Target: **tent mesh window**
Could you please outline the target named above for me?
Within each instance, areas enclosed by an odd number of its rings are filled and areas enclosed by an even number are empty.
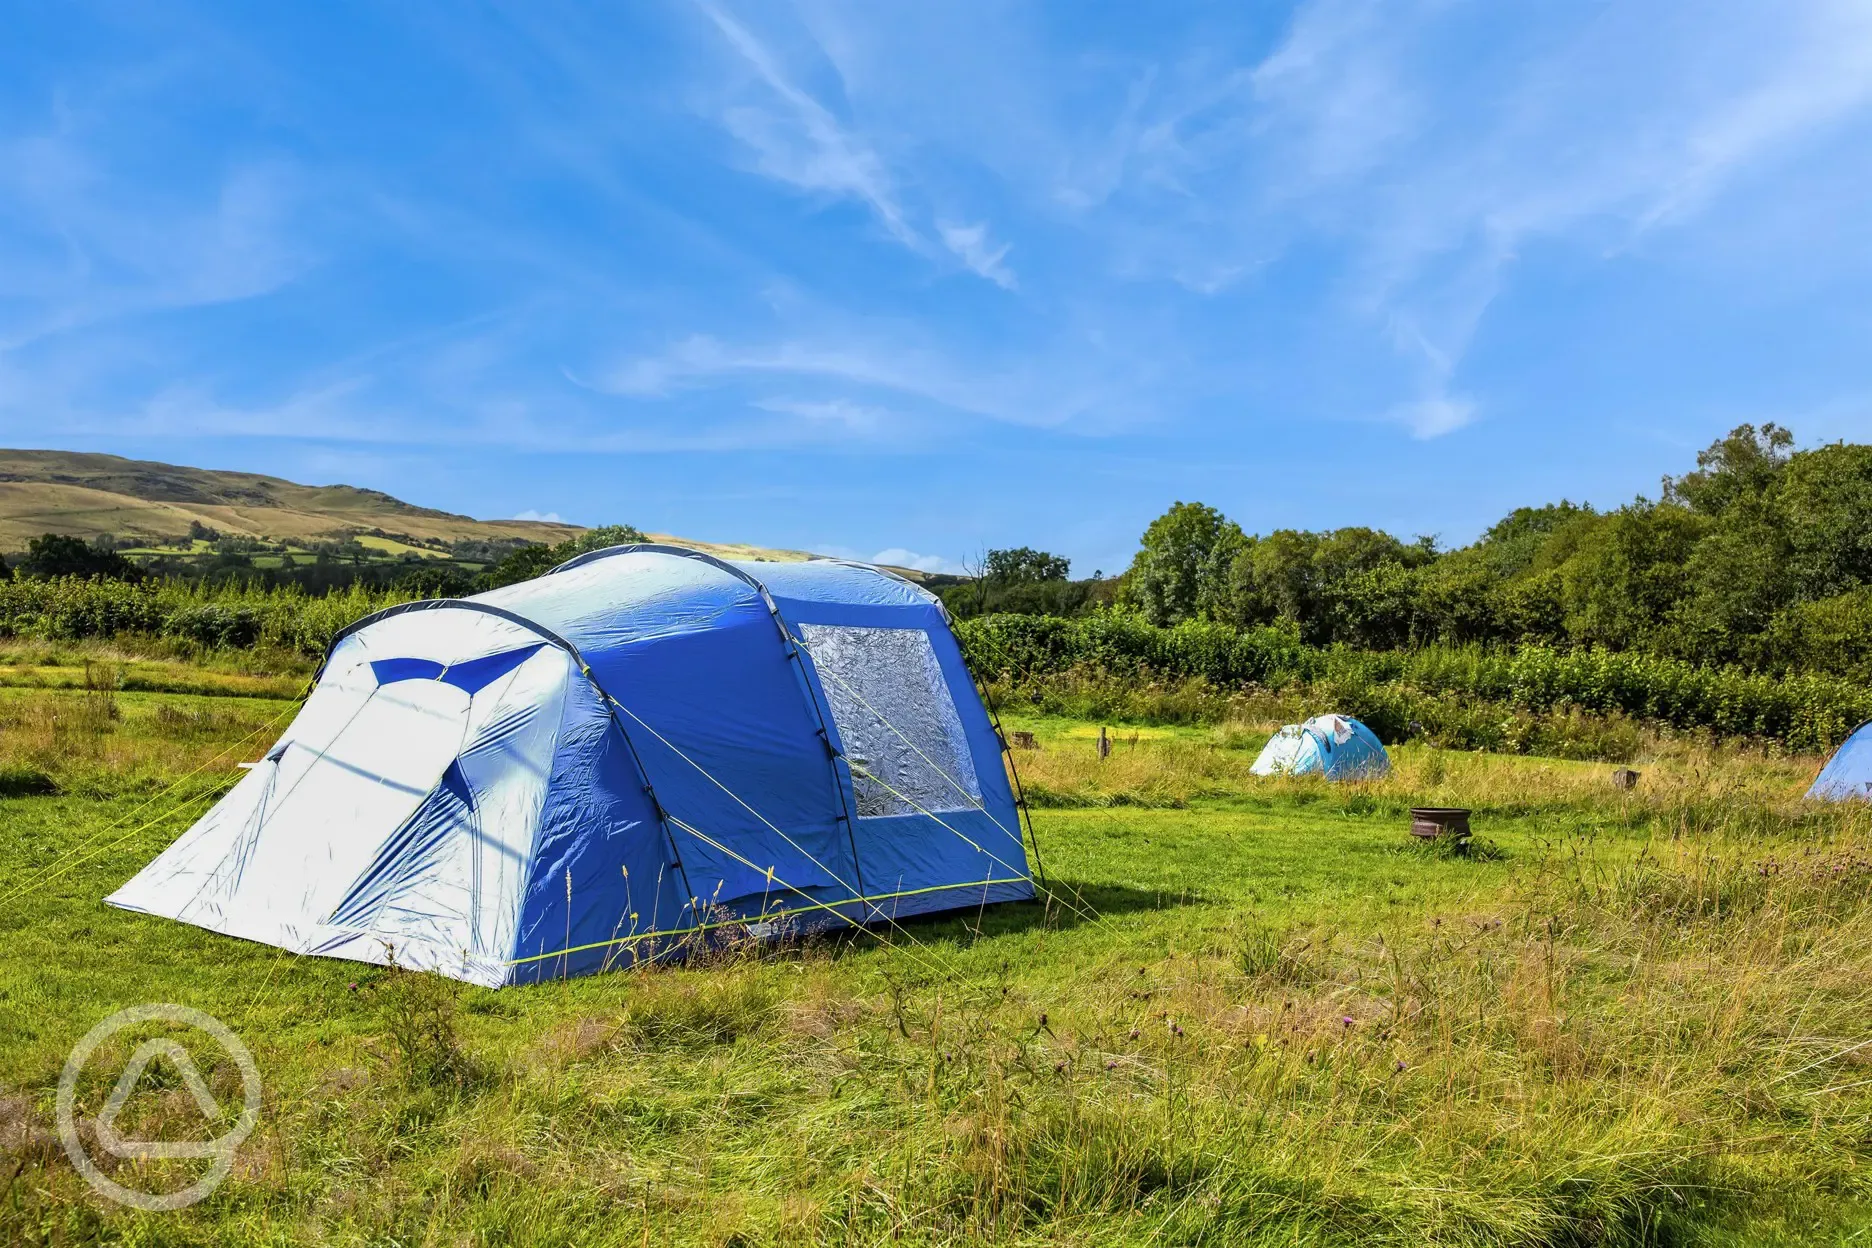
[[[981,792],[957,710],[927,633],[920,629],[818,625],[806,624],[802,629],[852,771],[859,818],[971,809],[979,805]]]

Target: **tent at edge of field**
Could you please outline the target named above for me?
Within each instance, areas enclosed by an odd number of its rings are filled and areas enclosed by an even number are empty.
[[[927,591],[873,567],[836,562],[738,564],[674,546],[636,545],[591,552],[540,578],[464,599],[403,604],[357,622],[335,640],[310,697],[286,733],[212,810],[108,900],[111,904],[300,952],[429,970],[488,986],[581,974],[668,956],[708,931],[743,925],[759,934],[888,921],[907,915],[1035,896],[998,735],[938,603]]]
[[[1374,733],[1359,720],[1338,714],[1325,714],[1307,719],[1304,723],[1285,725],[1270,738],[1250,768],[1252,774],[1261,776],[1321,774],[1328,779],[1367,778],[1384,775],[1391,769],[1388,753]]]

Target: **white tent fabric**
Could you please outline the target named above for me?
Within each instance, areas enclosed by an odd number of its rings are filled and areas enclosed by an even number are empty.
[[[566,653],[512,622],[476,612],[434,612],[387,619],[343,642],[289,733],[180,841],[110,898],[114,904],[293,950],[436,970],[490,985],[502,982],[518,919],[520,895],[569,683],[577,678]],[[407,854],[357,896],[345,895],[442,781],[458,758],[473,795],[471,818],[455,821],[440,842]],[[474,692],[436,678],[380,683],[371,661],[413,653],[433,656],[442,667],[523,651],[526,657],[493,683]]]
[[[1330,779],[1369,778],[1387,773],[1390,760],[1375,734],[1354,718],[1336,714],[1327,714],[1310,718],[1303,723],[1283,726],[1270,738],[1251,767],[1251,773],[1260,776],[1320,774]]]
[[[1303,750],[1310,751],[1312,747],[1305,737],[1301,724],[1290,724],[1282,727],[1268,740],[1251,767],[1251,774],[1261,776],[1288,774],[1292,772]]]

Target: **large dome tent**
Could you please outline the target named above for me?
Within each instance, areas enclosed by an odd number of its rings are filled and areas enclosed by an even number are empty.
[[[833,561],[737,564],[683,548],[635,544],[588,553],[537,579],[470,597],[406,603],[357,622],[334,641],[307,702],[279,742],[191,829],[108,899],[112,904],[301,952],[426,969],[490,987],[629,964],[716,924],[851,925],[1034,896],[999,737],[974,687],[939,601],[881,569]]]
[[[1268,741],[1249,770],[1258,776],[1319,774],[1331,780],[1376,778],[1390,772],[1389,756],[1375,734],[1357,719],[1335,713],[1312,717],[1303,723],[1281,727]]]

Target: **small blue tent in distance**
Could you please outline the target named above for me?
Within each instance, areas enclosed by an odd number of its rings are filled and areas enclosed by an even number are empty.
[[[1350,717],[1332,714],[1310,718],[1302,724],[1284,726],[1268,741],[1250,769],[1252,774],[1263,776],[1319,774],[1331,780],[1375,778],[1387,774],[1390,768],[1388,755],[1379,739],[1364,724]]]
[[[920,588],[875,568],[835,562],[733,563],[681,548],[639,544],[591,552],[533,580],[460,600],[415,601],[360,620],[335,640],[307,702],[284,735],[204,817],[109,899],[112,904],[300,952],[424,969],[489,986],[586,973],[662,955],[696,933],[744,923],[756,932],[888,922],[913,914],[1034,897],[1000,738],[977,693],[939,602]]]
[[[1821,770],[1806,796],[1813,799],[1838,800],[1855,799],[1872,800],[1872,722],[1858,728],[1838,749]]]

